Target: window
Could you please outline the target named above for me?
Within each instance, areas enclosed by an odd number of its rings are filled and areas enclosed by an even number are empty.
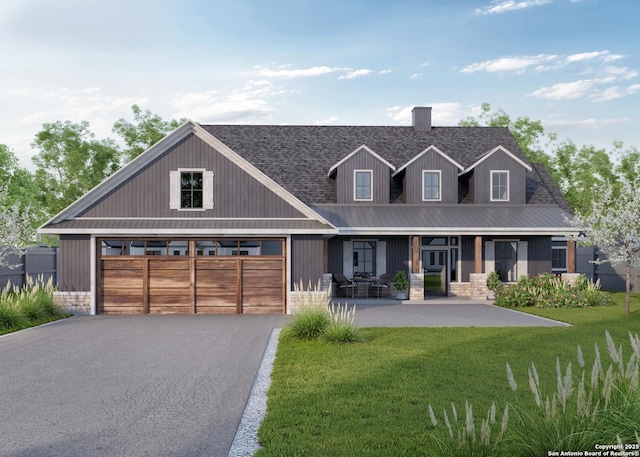
[[[552,238],[552,250],[551,254],[552,270],[554,272],[567,272],[567,246],[565,238]]]
[[[181,208],[203,208],[203,172],[181,172]]]
[[[491,170],[491,201],[509,201],[509,171],[495,171]]]
[[[423,173],[423,195],[422,197],[423,201],[441,201],[441,171],[439,170],[434,171],[424,170]]]
[[[354,200],[372,201],[372,170],[354,170]]]
[[[515,282],[518,278],[517,266],[518,254],[518,241],[495,241],[495,270],[498,274],[502,282]]]
[[[376,276],[376,241],[353,241],[353,270],[354,276],[360,275],[362,276],[367,275]]]
[[[421,242],[423,246],[447,246],[448,242],[448,238],[444,237],[422,237]]]

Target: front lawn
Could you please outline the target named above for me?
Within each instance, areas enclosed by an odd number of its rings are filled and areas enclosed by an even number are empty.
[[[575,324],[571,327],[537,328],[372,328],[363,330],[366,343],[347,345],[332,345],[315,342],[280,341],[268,401],[268,413],[260,429],[259,438],[264,447],[255,455],[264,456],[362,456],[443,455],[435,439],[448,440],[447,430],[441,423],[445,407],[451,416],[452,401],[464,420],[465,400],[470,401],[476,418],[486,417],[488,409],[494,401],[498,411],[498,421],[507,402],[525,412],[533,412],[535,405],[528,383],[527,369],[535,362],[544,392],[551,394],[556,388],[556,357],[564,368],[570,361],[578,375],[577,346],[581,346],[587,368],[593,363],[595,342],[599,346],[605,371],[610,363],[605,335],[607,329],[616,343],[623,346],[629,356],[629,332],[640,333],[640,297],[634,296],[629,317],[623,314],[624,294],[615,293],[615,306],[572,309],[549,309],[527,308],[520,310]],[[519,386],[516,392],[510,389],[505,368],[509,362]],[[433,406],[440,425],[434,428],[429,417],[428,405]],[[513,408],[509,426],[516,420]]]

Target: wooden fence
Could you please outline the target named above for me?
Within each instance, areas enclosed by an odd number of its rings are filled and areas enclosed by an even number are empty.
[[[0,266],[0,289],[4,288],[9,281],[14,285],[22,286],[26,284],[28,276],[35,280],[42,276],[43,280],[48,281],[51,277],[54,285],[58,285],[58,248],[40,247],[33,247],[28,250],[23,257],[11,256],[7,259],[7,264],[17,265],[17,267],[11,269],[6,266]]]

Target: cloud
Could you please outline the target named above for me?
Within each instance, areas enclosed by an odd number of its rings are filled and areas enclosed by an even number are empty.
[[[536,56],[506,57],[499,58],[478,63],[474,63],[465,67],[460,71],[463,73],[471,73],[481,71],[485,71],[489,73],[496,72],[522,72],[530,67],[539,68],[542,64],[555,61],[558,56],[546,54],[540,54]]]
[[[596,51],[586,52],[569,55],[566,58],[566,62],[570,63],[579,62],[596,59],[597,58],[605,62],[610,62],[621,59],[625,57],[624,55],[615,54],[611,54],[610,50],[605,50],[601,51]]]
[[[335,116],[332,116],[324,120],[318,120],[313,123],[316,125],[325,125],[333,123],[339,120],[340,120],[340,118]]]
[[[545,121],[545,126],[569,128],[582,128],[595,129],[603,127],[624,124],[628,123],[632,120],[627,117],[623,118],[598,119],[592,118],[574,121],[566,120]]]
[[[422,73],[416,73],[412,74],[410,78],[411,80],[415,80],[421,77],[422,75]]]
[[[392,73],[392,70],[391,69],[384,69],[386,70],[382,70],[377,73],[380,75],[388,74]]]
[[[607,88],[601,91],[591,94],[590,97],[593,101],[598,102],[604,102],[631,95],[640,90],[640,84],[635,84],[626,88],[622,88],[622,89],[617,86]]]
[[[339,80],[350,79],[354,79],[358,77],[367,75],[372,73],[374,71],[367,69],[359,69],[357,70],[349,71],[344,75],[342,75],[338,77]]]
[[[346,68],[323,66],[316,66],[304,69],[288,69],[281,67],[277,70],[273,70],[259,66],[254,67],[258,76],[278,78],[288,79],[293,78],[319,76],[340,71],[348,71],[352,69]]]
[[[488,15],[489,14],[499,14],[511,11],[520,10],[536,6],[547,4],[552,2],[552,0],[522,0],[518,1],[512,0],[494,0],[491,5],[480,9],[476,9],[476,14]]]
[[[589,90],[598,85],[600,81],[596,79],[589,79],[585,80],[580,80],[567,83],[560,83],[547,87],[541,88],[527,95],[528,96],[553,100],[563,100],[580,98],[586,95]]]
[[[639,75],[639,71],[632,70],[627,67],[608,66],[604,69],[604,73],[611,75],[620,77],[626,80],[631,79]]]

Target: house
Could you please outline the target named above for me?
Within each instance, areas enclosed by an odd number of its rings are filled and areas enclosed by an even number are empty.
[[[287,313],[293,309],[294,283],[321,283],[329,289],[333,274],[379,276],[403,270],[411,277],[410,299],[424,298],[424,275],[434,275],[444,294],[476,297],[486,296],[486,273],[497,270],[505,282],[542,272],[575,273],[575,247],[563,237],[574,230],[563,219],[571,210],[543,165],[529,162],[507,128],[431,126],[431,107],[415,107],[412,126],[319,126],[201,125],[188,121],[42,226],[39,232],[60,235],[59,301],[96,313]]]

